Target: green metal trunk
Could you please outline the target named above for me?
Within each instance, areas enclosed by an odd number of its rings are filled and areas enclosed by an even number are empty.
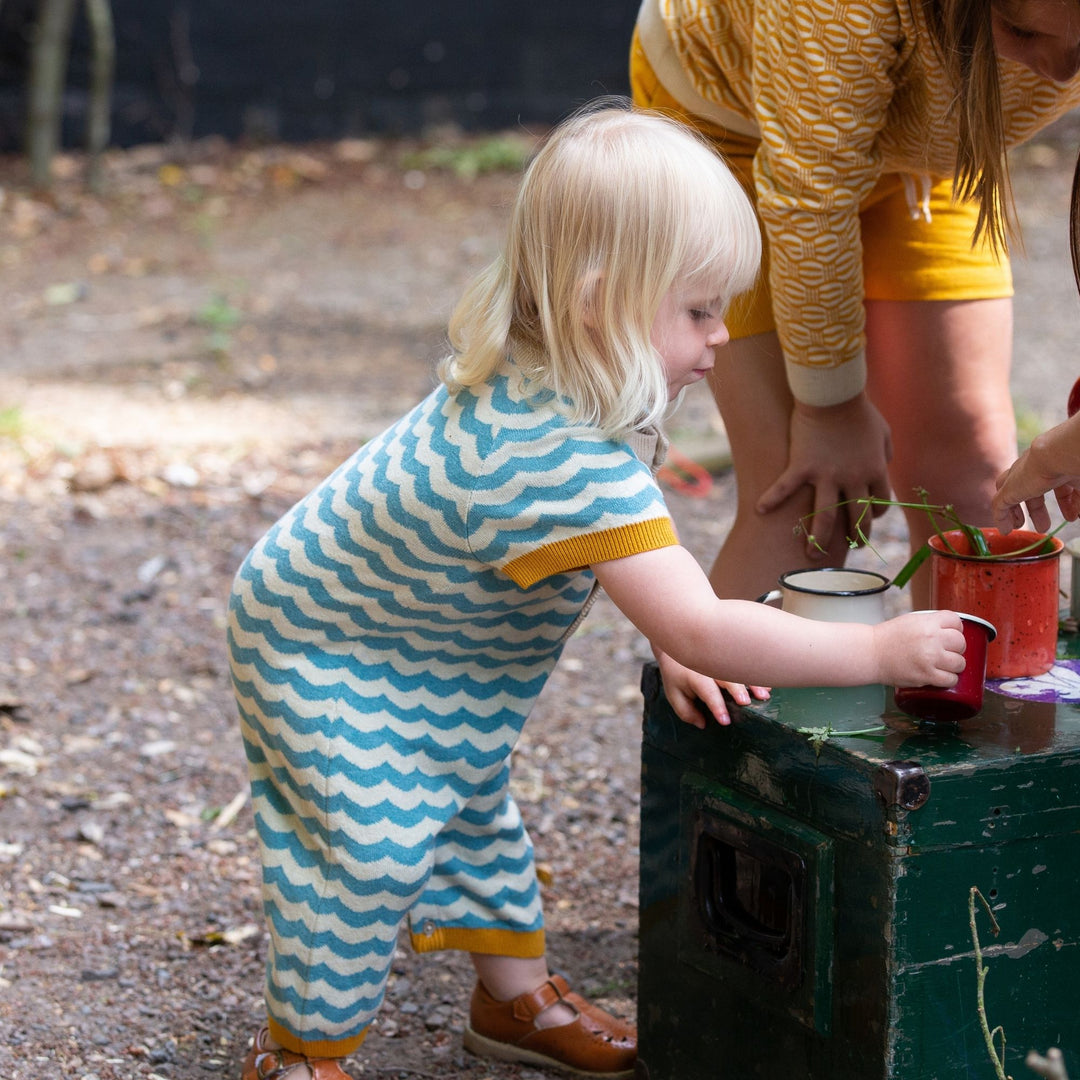
[[[975,926],[987,973],[983,992],[988,1025],[1005,1030],[1005,1071],[1017,1080],[1032,1075],[1023,1063],[1027,1050],[1060,1046],[1074,1078],[1080,1072],[1080,706],[1023,701],[988,693],[983,711],[964,728],[926,732],[898,712],[884,688],[776,690],[771,701],[738,711],[731,727],[694,728],[677,720],[665,699],[656,666],[644,669],[639,990],[639,1076],[644,1080],[993,1080],[997,1075],[979,1022],[977,964],[968,911],[973,888],[992,909],[1000,934],[976,897]],[[796,729],[828,726],[835,732],[818,743]],[[884,733],[872,737],[842,734],[873,725]]]

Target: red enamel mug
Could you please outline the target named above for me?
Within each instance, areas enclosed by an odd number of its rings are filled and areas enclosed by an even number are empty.
[[[934,723],[954,723],[974,716],[982,707],[986,674],[988,645],[998,634],[993,624],[977,616],[960,613],[966,642],[964,669],[955,686],[947,688],[932,686],[903,687],[895,689],[895,701],[898,708],[917,719]]]

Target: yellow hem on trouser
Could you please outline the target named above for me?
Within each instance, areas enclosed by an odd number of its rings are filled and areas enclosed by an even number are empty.
[[[913,219],[902,179],[895,174],[883,176],[863,202],[860,214],[865,298],[877,300],[974,300],[1013,296],[1012,274],[1007,258],[999,259],[987,245],[971,246],[978,214],[976,202],[953,202],[951,178],[936,181],[929,194],[930,221]],[[645,54],[636,32],[631,45],[630,80],[635,104],[681,118],[708,138],[739,178],[756,206],[751,167],[759,140],[726,130],[687,111],[660,83]],[[732,338],[737,339],[775,330],[768,280],[768,250],[763,236],[762,270],[755,288],[735,301],[724,319]]]
[[[367,1034],[367,1027],[357,1036],[339,1040],[325,1040],[302,1042],[270,1018],[267,1023],[271,1037],[287,1050],[313,1058],[341,1058],[353,1053],[363,1042]]]
[[[410,938],[413,949],[418,953],[425,953],[451,949],[484,954],[524,958],[535,958],[543,956],[546,950],[545,931],[518,932],[506,930],[451,927],[442,927],[425,920],[417,931],[410,929]]]

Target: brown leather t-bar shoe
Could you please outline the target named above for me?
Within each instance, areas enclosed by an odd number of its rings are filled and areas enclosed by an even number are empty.
[[[263,1027],[256,1035],[243,1067],[242,1080],[283,1080],[291,1073],[295,1073],[298,1066],[305,1065],[309,1068],[315,1080],[351,1080],[335,1059],[323,1058],[312,1058],[282,1049],[268,1049],[265,1044],[269,1029]]]
[[[635,1027],[603,1011],[572,991],[562,976],[554,975],[538,989],[505,1002],[496,1000],[479,981],[471,999],[470,1016],[464,1035],[465,1048],[481,1056],[560,1069],[580,1077],[602,1080],[628,1080],[633,1077],[637,1050]],[[534,1018],[557,1002],[567,1006],[577,1015],[570,1023],[554,1027],[537,1027]]]

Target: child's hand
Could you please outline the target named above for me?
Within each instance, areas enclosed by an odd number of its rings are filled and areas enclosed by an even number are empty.
[[[960,616],[953,611],[924,611],[906,614],[874,626],[874,645],[880,672],[879,681],[892,687],[930,685],[946,688],[954,686],[965,665],[964,654],[966,645]]]
[[[749,705],[752,699],[767,700],[771,694],[768,688],[716,680],[687,668],[660,651],[654,650],[663,680],[665,695],[672,708],[681,720],[703,730],[706,726],[706,712],[722,725],[729,725],[731,720],[723,693],[726,689],[738,705]]]

